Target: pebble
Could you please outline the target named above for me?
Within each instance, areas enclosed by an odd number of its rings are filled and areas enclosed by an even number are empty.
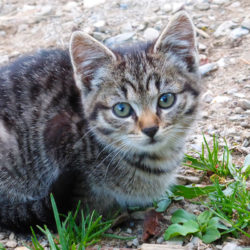
[[[230,5],[230,8],[237,8],[241,6],[241,3],[238,1],[234,2]]]
[[[159,244],[163,243],[164,239],[164,237],[162,236],[160,237],[156,240],[157,245],[158,244]]]
[[[238,121],[246,119],[245,118],[245,116],[238,114],[240,115],[236,114],[238,115],[230,116],[227,118],[231,121]]]
[[[105,44],[110,47],[113,47],[119,44],[121,44],[127,41],[132,40],[132,36],[133,37],[135,33],[133,32],[125,32],[127,33],[123,33],[109,38],[105,40]]]
[[[236,115],[237,114],[241,114],[243,111],[244,110],[240,107],[236,107],[235,110]]]
[[[50,5],[47,5],[43,6],[37,14],[37,15],[41,16],[45,16],[49,15],[53,13],[53,7]]]
[[[166,4],[164,4],[162,8],[163,11],[167,12],[167,13],[172,11],[172,5],[168,3]]]
[[[241,27],[239,27],[237,28],[232,30],[229,35],[231,39],[232,38],[234,40],[248,34],[249,32],[249,30]]]
[[[209,64],[205,64],[199,67],[199,72],[200,70],[201,75],[203,75],[203,76],[208,74],[209,73],[218,69],[218,67],[217,63],[207,63]]]
[[[234,22],[230,20],[228,21],[226,21],[219,25],[214,33],[214,35],[217,39],[218,38],[222,36],[227,35],[230,31],[231,33],[231,29],[238,26],[237,25],[235,22]]]
[[[250,109],[250,100],[245,99],[243,100],[239,103],[241,108],[244,108],[242,109],[246,110]]]
[[[126,232],[129,234],[132,234],[132,229],[131,228],[127,228]]]
[[[194,6],[199,10],[204,11],[209,9],[210,8],[210,4],[206,2],[200,2],[202,3],[198,3]]]
[[[17,242],[14,240],[10,240],[6,242],[5,245],[7,247],[11,248],[15,248],[17,246]]]
[[[153,28],[149,28],[151,27],[148,28],[144,31],[143,36],[146,40],[154,40],[159,36],[160,32],[157,30]]]
[[[221,95],[222,96],[218,96],[214,98],[213,102],[216,103],[224,103],[229,101],[232,99],[230,97]]]
[[[104,20],[101,20],[97,21],[97,22],[93,24],[94,28],[98,29],[103,27],[107,24],[106,23]]]
[[[201,182],[201,177],[197,176],[189,176],[181,175],[177,175],[178,182],[179,181],[183,184],[181,185],[192,184],[194,183],[197,184]]]
[[[132,245],[136,247],[139,245],[139,242],[137,238],[136,238],[132,241]]]
[[[250,16],[247,17],[246,16],[241,25],[242,27],[247,29],[250,30]]]
[[[6,238],[6,235],[4,233],[0,233],[0,240],[2,240]]]
[[[71,1],[69,2],[63,6],[63,10],[67,11],[71,11],[76,8],[77,8],[77,5],[79,5],[75,2]],[[84,3],[84,7],[86,3],[86,2],[85,0]]]
[[[7,55],[2,55],[4,56],[0,56],[0,65],[3,64],[7,64],[5,63],[9,62],[9,56]]]
[[[241,126],[245,128],[250,128],[250,124],[246,121],[244,121],[240,123]]]
[[[242,146],[245,147],[246,147],[250,146],[250,140],[247,139],[246,138],[243,142]]]
[[[222,250],[242,250],[242,248],[236,245],[238,244],[234,243],[233,243],[229,242],[231,243],[227,243],[223,246]]]
[[[220,5],[228,3],[230,0],[213,0],[212,3],[215,4]]]
[[[9,240],[14,240],[15,238],[15,234],[12,232],[9,236]]]
[[[16,247],[15,250],[29,250],[29,248],[23,246],[21,247]]]
[[[100,4],[105,3],[106,0],[84,0],[84,7],[87,8],[91,8]]]
[[[200,51],[205,51],[207,48],[207,46],[201,43],[200,44],[199,42],[198,47]]]
[[[106,39],[107,37],[104,33],[100,32],[94,32],[93,31],[92,36],[99,41],[102,41]]]

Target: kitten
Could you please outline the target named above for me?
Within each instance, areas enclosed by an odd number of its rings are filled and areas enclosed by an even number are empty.
[[[85,33],[74,32],[71,39],[69,52],[61,50],[43,50],[33,55],[22,57],[11,64],[0,69],[0,226],[21,231],[33,224],[53,224],[49,194],[53,193],[60,211],[65,212],[72,208],[79,199],[83,204],[104,213],[116,206],[145,206],[163,195],[168,187],[175,182],[175,173],[182,160],[185,140],[197,112],[199,93],[199,73],[194,28],[191,20],[185,12],[179,12],[172,19],[156,41],[131,47],[110,49]]]

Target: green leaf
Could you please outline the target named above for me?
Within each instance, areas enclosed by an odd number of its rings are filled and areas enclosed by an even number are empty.
[[[210,193],[215,191],[216,189],[216,187],[214,186],[196,187],[189,186],[191,187],[180,185],[175,185],[172,190],[174,194],[175,195],[182,196],[187,199],[192,199],[202,195],[207,195]]]
[[[171,199],[169,198],[165,198],[161,200],[157,203],[157,208],[154,210],[157,212],[164,212],[171,203]]]
[[[193,214],[189,213],[186,211],[182,209],[179,209],[175,211],[172,216],[171,221],[173,223],[184,223],[191,220],[195,221],[196,220],[196,216]]]
[[[221,236],[221,235],[217,228],[212,226],[207,228],[205,234],[201,237],[203,238],[201,238],[203,242],[207,244],[212,242],[220,238]]]
[[[208,210],[207,210],[203,212],[197,217],[197,220],[200,225],[208,224],[209,221],[212,215],[212,213]]]
[[[221,229],[227,230],[229,228],[224,225],[220,223],[219,224],[220,218],[218,217],[214,217],[210,219],[208,223],[208,227],[215,227]]]
[[[183,225],[177,224],[173,224],[168,227],[164,234],[164,239],[167,240],[171,238],[179,235],[186,236],[187,234],[194,233],[198,231],[199,231],[199,227],[198,223],[193,220],[187,220]]]

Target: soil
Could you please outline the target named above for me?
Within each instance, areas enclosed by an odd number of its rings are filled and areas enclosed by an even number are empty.
[[[148,1],[116,0],[110,1],[106,0],[77,0],[73,1],[57,0],[52,1],[46,0],[0,0],[0,64],[3,65],[23,54],[38,50],[40,48],[67,48],[71,34],[75,30],[82,30],[107,43],[111,43],[108,38],[123,34],[116,40],[120,43],[140,40],[157,35],[166,25],[170,16],[175,12],[181,9],[186,9],[191,15],[198,30],[199,49],[201,56],[201,64],[215,63],[215,69],[204,75],[201,82],[203,90],[200,115],[196,125],[187,143],[187,151],[200,150],[202,141],[202,132],[206,135],[207,140],[211,142],[213,134],[220,136],[220,140],[223,144],[223,137],[227,140],[228,145],[232,151],[234,163],[242,166],[246,155],[250,153],[250,30],[250,4],[249,0],[234,1],[230,0],[185,0],[174,1],[166,0]],[[104,241],[99,244],[104,246],[137,248],[142,243],[143,223],[137,216],[119,230],[126,235],[137,235],[137,242],[115,240]],[[24,237],[15,235],[10,232],[1,232],[0,241],[9,249],[13,249],[18,246],[23,246]],[[165,216],[164,228],[168,223],[171,210],[177,207],[182,207],[198,213],[203,209],[186,202],[172,204]],[[216,32],[219,26],[227,21],[233,22],[229,29],[217,37]],[[216,245],[199,245],[200,249],[222,249],[225,243],[221,242]],[[180,172],[187,176],[201,176],[198,172],[182,167]],[[244,27],[245,34],[234,37],[231,32],[240,27]],[[149,242],[165,244],[160,236],[149,238]],[[190,182],[184,178],[185,183]],[[180,245],[187,243],[182,241]]]

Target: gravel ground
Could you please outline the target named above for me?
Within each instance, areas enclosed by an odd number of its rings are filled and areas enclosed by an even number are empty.
[[[230,148],[233,149],[233,160],[239,165],[243,164],[244,158],[250,151],[250,15],[250,4],[249,0],[234,1],[230,0],[181,0],[177,1],[163,0],[152,1],[146,0],[135,1],[129,0],[96,0],[74,1],[56,0],[52,1],[46,0],[0,0],[0,61],[1,65],[13,60],[20,55],[42,48],[56,47],[67,48],[71,32],[78,29],[84,31],[110,46],[138,40],[152,39],[158,36],[160,31],[167,23],[170,16],[181,9],[186,9],[192,16],[197,28],[201,63],[201,69],[204,75],[202,82],[204,88],[202,98],[201,112],[196,126],[188,141],[187,150],[201,150],[202,132],[206,134],[208,142],[212,140],[212,135],[216,134],[226,138]],[[142,221],[145,211],[133,215],[131,221],[122,228],[117,228],[116,232],[128,235],[138,235],[135,240],[126,242],[117,240],[103,241],[102,246],[136,248],[142,244]],[[12,232],[0,232],[0,242],[8,249],[25,250],[19,247],[27,244],[28,236],[16,235]],[[193,238],[188,245],[190,249],[236,249],[240,242],[232,239],[218,245],[205,245],[197,238]],[[201,211],[202,207],[185,202],[172,204],[165,216],[165,228],[169,221],[170,215],[178,207],[183,207],[190,211]],[[199,182],[200,178],[198,173],[181,167],[182,183]],[[157,238],[152,239],[150,243],[167,244],[161,235]],[[173,243],[181,248],[183,241]],[[42,244],[46,247],[46,241],[42,240]]]

